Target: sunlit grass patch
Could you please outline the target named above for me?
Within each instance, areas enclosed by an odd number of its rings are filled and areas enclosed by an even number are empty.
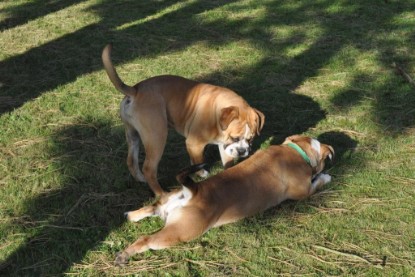
[[[415,122],[414,88],[415,62],[413,27],[415,6],[412,2],[390,1],[373,2],[321,1],[118,1],[95,0],[85,1],[21,1],[0,2],[0,275],[70,275],[99,276],[103,275],[176,276],[370,275],[409,276],[413,274],[415,246],[413,231],[414,214]],[[281,143],[286,136],[296,133],[304,133],[332,145],[336,152],[335,161],[327,170],[334,180],[310,199],[297,202],[289,201],[258,215],[233,224],[213,229],[194,241],[165,250],[147,252],[135,256],[125,268],[116,268],[113,263],[114,255],[140,236],[154,232],[164,224],[154,217],[136,224],[126,222],[123,213],[154,201],[147,185],[135,182],[128,172],[126,163],[127,147],[122,123],[119,117],[119,103],[123,95],[114,89],[101,66],[101,50],[108,42],[113,44],[112,58],[121,77],[129,86],[154,75],[173,74],[230,88],[238,92],[254,107],[265,113],[266,123],[261,135],[254,143],[254,149]],[[159,170],[160,183],[166,189],[178,186],[174,175],[189,163],[183,138],[171,130]],[[205,151],[214,175],[222,171],[217,148],[212,145]]]

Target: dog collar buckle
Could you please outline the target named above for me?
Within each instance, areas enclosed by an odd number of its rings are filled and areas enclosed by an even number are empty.
[[[291,142],[289,143],[286,144],[286,145],[293,149],[297,151],[307,163],[308,164],[311,166],[311,162],[309,157],[307,155],[303,149],[296,144]]]

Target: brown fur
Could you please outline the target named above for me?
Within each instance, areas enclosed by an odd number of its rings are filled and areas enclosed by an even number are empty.
[[[117,255],[116,264],[121,265],[127,262],[129,257],[149,249],[160,249],[169,247],[178,243],[188,241],[196,238],[211,228],[236,221],[245,217],[250,216],[276,205],[287,199],[298,200],[306,198],[311,195],[324,184],[330,181],[330,175],[320,173],[325,165],[325,158],[334,156],[334,151],[331,146],[321,143],[319,152],[312,148],[310,143],[311,138],[302,136],[293,136],[286,139],[283,145],[271,146],[265,150],[259,150],[249,158],[235,166],[199,183],[194,183],[186,175],[199,168],[188,169],[180,173],[177,178],[186,186],[181,189],[164,194],[155,205],[144,207],[138,210],[127,213],[129,221],[138,221],[148,216],[159,215],[166,223],[164,228],[152,235],[142,237]],[[304,150],[310,159],[315,162],[315,166],[309,166],[297,151],[285,145],[289,142],[294,142]]]
[[[147,181],[155,194],[160,195],[164,192],[158,182],[157,177],[157,168],[165,147],[167,136],[168,126],[173,127],[177,132],[186,137],[186,148],[189,154],[192,164],[198,164],[204,162],[203,151],[207,144],[218,144],[220,151],[222,162],[227,168],[234,159],[225,153],[224,145],[231,145],[233,137],[252,141],[254,135],[258,135],[263,126],[265,118],[261,112],[249,106],[245,100],[234,92],[226,88],[197,82],[177,76],[168,75],[153,77],[138,83],[132,87],[124,84],[118,75],[110,59],[111,46],[107,45],[103,50],[102,58],[105,69],[111,81],[117,89],[125,95],[120,108],[121,117],[125,125],[127,142],[129,147],[127,161],[130,172],[138,181],[143,182]],[[141,173],[138,163],[138,150],[141,138],[147,156],[143,165],[143,173]],[[252,132],[245,134],[247,124]]]

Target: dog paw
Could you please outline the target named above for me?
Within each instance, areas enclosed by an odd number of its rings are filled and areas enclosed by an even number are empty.
[[[200,170],[195,173],[198,177],[204,178],[208,177],[209,173],[207,170],[203,169]]]
[[[323,184],[326,184],[330,182],[331,182],[332,177],[328,174],[320,174],[319,178],[325,183]]]
[[[125,212],[124,215],[128,221],[132,222],[136,222],[140,220],[142,218],[136,218],[134,217],[134,213],[129,211],[127,212]]]
[[[122,251],[117,253],[116,256],[114,263],[117,266],[121,267],[125,266],[128,262],[128,258],[129,258],[128,254],[126,252]]]

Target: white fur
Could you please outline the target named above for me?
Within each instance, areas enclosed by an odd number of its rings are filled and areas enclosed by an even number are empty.
[[[319,141],[315,139],[311,139],[311,147],[318,153],[319,157],[321,153],[321,145]]]
[[[163,205],[153,206],[148,206],[144,207],[139,210],[135,211],[131,211],[124,213],[128,220],[133,222],[137,222],[147,217],[158,216],[163,219],[166,223],[176,219],[176,218],[180,217],[180,212],[181,208],[185,206],[193,196],[191,191],[187,188],[183,186],[182,189],[170,195],[167,201]]]
[[[231,157],[235,158],[240,157],[246,157],[249,153],[249,148],[250,146],[248,140],[246,139],[251,133],[251,131],[248,125],[246,124],[245,132],[242,139],[240,141],[236,142],[233,143],[229,145],[224,149],[226,154]],[[239,154],[237,150],[238,149],[242,149],[240,148],[245,149],[245,152],[243,154]]]
[[[312,186],[311,188],[312,190],[316,190],[318,186],[320,186],[329,183],[331,180],[331,176],[328,174],[324,174],[322,173],[318,175],[312,183],[311,186]]]
[[[196,173],[199,177],[204,178],[208,177],[209,173],[207,170],[203,169],[202,169],[197,172]]]
[[[251,135],[251,131],[247,123],[246,125],[246,130],[245,128],[244,138],[246,138],[250,133]]]
[[[202,178],[204,178],[208,177],[209,173],[208,171],[204,169],[201,169],[195,173],[196,175]],[[192,161],[189,162],[193,165]]]
[[[331,182],[332,177],[328,174],[322,174],[324,173],[320,174],[319,178],[323,180],[324,184],[326,184],[330,182]]]
[[[180,208],[186,205],[192,197],[193,196],[191,191],[187,188],[183,186],[181,190],[170,196],[167,202],[162,205],[161,204],[158,208],[158,215],[165,221],[169,220],[170,222],[170,219],[169,215],[170,215],[178,208]]]
[[[133,154],[133,164],[137,166],[135,174],[136,174],[136,178],[141,182],[146,182],[146,180],[144,176],[138,167],[139,161],[138,162],[139,156],[139,143],[138,141],[131,145],[131,146]]]
[[[126,216],[129,221],[133,222],[137,222],[147,217],[156,216],[153,214],[148,214],[140,213],[139,216],[132,216],[133,213],[129,211],[130,212],[126,212],[125,211],[124,216]]]

